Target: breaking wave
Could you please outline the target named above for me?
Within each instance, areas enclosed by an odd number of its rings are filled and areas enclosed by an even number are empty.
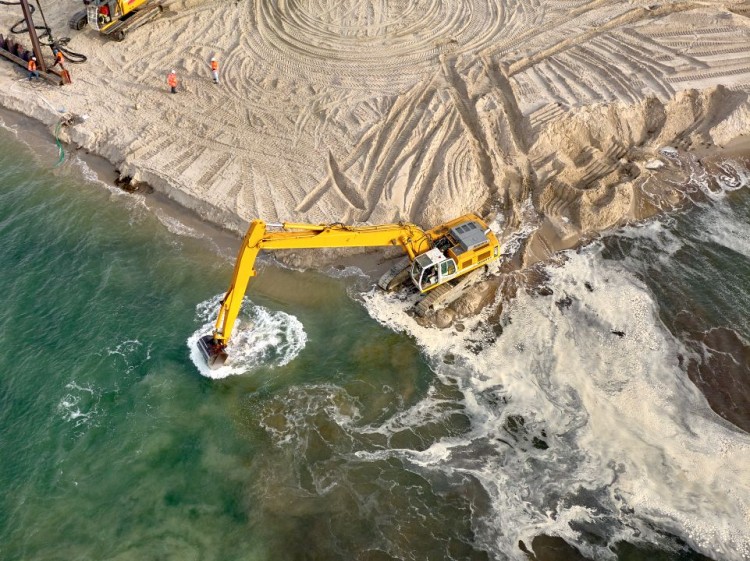
[[[522,292],[501,313],[499,328],[487,323],[491,311],[463,322],[463,330],[446,333],[419,326],[402,303],[375,290],[364,297],[371,316],[390,328],[412,334],[427,354],[437,375],[445,382],[457,381],[471,422],[471,432],[460,437],[444,438],[424,450],[383,450],[374,454],[396,457],[419,469],[446,475],[462,473],[476,477],[491,498],[493,512],[482,522],[480,535],[490,550],[517,551],[517,543],[540,534],[559,536],[579,545],[582,530],[606,537],[606,546],[583,545],[581,550],[595,558],[611,557],[608,546],[620,540],[662,543],[663,537],[655,527],[675,533],[697,550],[739,559],[750,552],[747,530],[750,494],[744,482],[750,479],[750,438],[716,415],[682,369],[678,357],[689,353],[661,324],[656,303],[646,286],[620,263],[602,258],[603,245],[599,242],[578,253],[568,252],[563,266],[546,268],[551,296]],[[400,417],[419,423],[426,405],[419,404]]]

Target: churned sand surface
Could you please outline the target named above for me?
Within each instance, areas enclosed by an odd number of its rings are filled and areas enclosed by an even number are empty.
[[[209,219],[241,232],[249,219],[358,223],[408,220],[429,226],[469,211],[498,216],[506,229],[516,227],[529,212],[537,216],[540,234],[531,246],[540,258],[554,249],[547,240],[569,241],[648,211],[639,190],[662,146],[684,150],[723,144],[750,132],[750,1],[497,0],[166,0],[164,14],[117,44],[88,29],[78,32],[67,29],[67,19],[83,5],[79,0],[41,2],[55,36],[71,36],[70,48],[90,57],[85,65],[70,65],[74,84],[63,87],[25,81],[23,71],[0,60],[0,102],[10,108],[27,113],[54,127],[62,117],[69,120],[60,135],[73,144],[110,159],[124,176],[149,184]],[[0,29],[4,33],[21,16],[19,7],[0,5]],[[180,80],[179,94],[169,95],[165,77],[174,68]],[[213,55],[219,59],[221,84],[213,85],[208,64]]]

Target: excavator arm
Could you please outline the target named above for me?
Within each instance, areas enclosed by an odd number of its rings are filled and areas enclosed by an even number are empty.
[[[222,302],[212,335],[207,335],[198,340],[199,347],[210,368],[219,368],[227,359],[226,346],[229,340],[250,280],[256,273],[254,266],[259,252],[265,250],[359,247],[373,247],[400,246],[409,257],[410,261],[431,249],[433,240],[427,233],[417,226],[409,223],[357,227],[338,224],[318,225],[297,223],[267,224],[261,220],[253,220],[243,240],[235,266],[230,286]]]

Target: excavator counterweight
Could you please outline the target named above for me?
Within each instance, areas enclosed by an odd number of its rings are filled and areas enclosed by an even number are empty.
[[[351,247],[377,247],[398,246],[405,252],[406,258],[400,270],[391,269],[378,283],[384,289],[391,290],[405,283],[413,285],[421,294],[432,293],[416,310],[421,314],[447,300],[452,289],[459,289],[468,274],[500,258],[499,243],[495,235],[477,215],[468,214],[426,231],[413,224],[406,223],[371,226],[350,226],[339,224],[303,224],[297,223],[267,224],[261,220],[252,220],[241,246],[230,286],[221,304],[213,333],[199,338],[198,347],[210,369],[220,368],[228,359],[227,346],[249,282],[256,273],[254,266],[258,253],[263,250],[305,249]]]

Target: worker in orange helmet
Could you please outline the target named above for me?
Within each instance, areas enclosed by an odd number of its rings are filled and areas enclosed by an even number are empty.
[[[27,65],[27,69],[29,73],[29,82],[34,78],[39,78],[39,73],[37,69],[36,57],[32,56]]]
[[[176,90],[178,82],[175,70],[171,70],[167,77],[167,82],[169,86],[171,89],[171,93],[173,94],[177,93],[177,90]]]
[[[216,58],[212,57],[210,62],[210,66],[212,73],[214,83],[217,84],[219,83],[219,73],[218,75],[219,64]]]

